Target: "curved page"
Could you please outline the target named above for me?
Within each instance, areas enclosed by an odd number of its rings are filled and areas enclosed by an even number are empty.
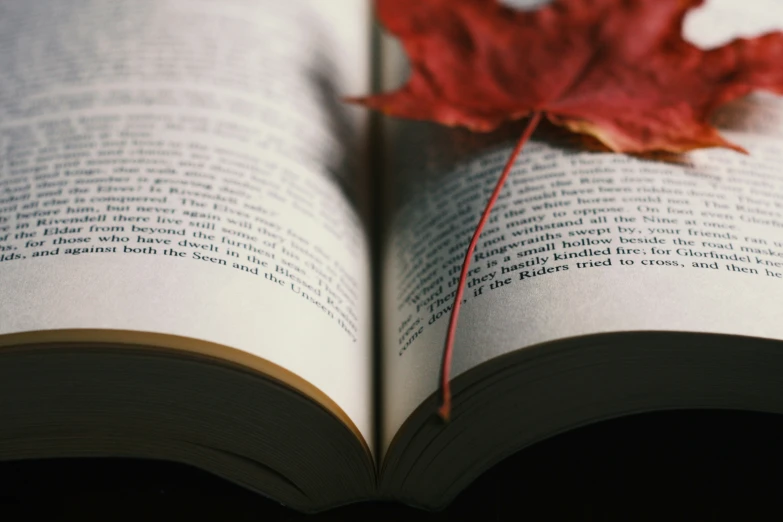
[[[582,151],[581,144],[564,142],[562,135],[530,142],[520,156],[474,253],[457,334],[452,375],[457,375],[502,354],[541,342],[603,332],[658,330],[724,333],[783,339],[783,325],[779,318],[783,295],[783,99],[759,93],[722,110],[717,122],[728,138],[748,148],[749,156],[726,150],[704,150],[682,156],[641,159],[625,155]],[[410,413],[437,389],[443,345],[464,253],[480,215],[521,127],[508,133],[486,136],[405,121],[392,126],[391,214],[384,269],[384,448],[388,446]],[[713,2],[688,18],[686,31],[698,44],[717,45],[739,32],[748,36],[783,25],[783,9],[775,2],[743,4],[740,13],[732,0]]]
[[[363,0],[343,1],[338,11],[321,2],[141,0],[110,2],[84,0],[73,2],[16,0],[0,4],[0,266],[0,334],[50,330],[134,331],[185,337],[236,348],[303,378],[329,396],[347,415],[367,442],[372,439],[368,244],[357,207],[361,158],[361,112],[345,108],[337,101],[340,95],[368,90],[369,14]],[[97,340],[118,342],[118,334],[108,334]]]

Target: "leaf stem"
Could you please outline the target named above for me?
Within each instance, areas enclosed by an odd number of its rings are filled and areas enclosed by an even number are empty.
[[[451,397],[450,376],[454,343],[457,324],[471,259],[481,234],[514,164],[517,157],[539,124],[542,115],[540,111],[535,111],[532,115],[524,131],[508,159],[506,164],[487,203],[480,220],[475,230],[465,255],[450,317],[447,336],[443,353],[441,368],[441,405],[438,411],[439,416],[445,421],[449,420],[451,412]]]

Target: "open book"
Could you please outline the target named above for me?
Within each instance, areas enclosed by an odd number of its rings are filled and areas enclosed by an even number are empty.
[[[371,60],[374,39],[369,1],[45,0],[4,0],[0,5],[0,421],[0,458],[123,456],[172,460],[198,466],[305,512],[368,499],[391,499],[428,508],[443,507],[477,476],[511,453],[563,430],[617,416],[658,409],[725,408],[783,412],[783,100],[759,93],[728,107],[717,116],[723,133],[752,153],[712,150],[656,160],[580,150],[560,135],[531,142],[515,167],[474,256],[454,352],[454,411],[448,425],[435,417],[439,362],[460,264],[473,228],[518,130],[481,136],[421,123],[384,120],[372,133],[366,110],[341,104],[340,97],[370,93],[374,74],[396,86],[404,80],[404,62],[393,50]],[[778,1],[714,1],[688,18],[687,35],[705,46],[783,26],[783,8]]]

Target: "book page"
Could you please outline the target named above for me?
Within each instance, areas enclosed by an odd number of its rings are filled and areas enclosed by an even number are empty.
[[[715,119],[725,136],[750,150],[747,156],[728,150],[703,150],[680,156],[660,156],[644,159],[626,155],[585,151],[577,139],[570,140],[563,132],[540,130],[518,159],[473,255],[454,350],[453,377],[509,351],[547,341],[603,332],[659,330],[727,333],[783,339],[783,205],[783,100],[770,94],[757,94],[727,106]],[[393,195],[384,269],[385,448],[412,411],[437,390],[443,346],[462,261],[476,223],[523,125],[487,136],[420,123],[396,122],[388,124],[394,140],[389,154],[395,163],[389,174]],[[746,3],[739,14],[733,1],[714,2],[689,17],[685,30],[698,44],[719,45],[738,33],[750,35],[783,25],[783,11],[777,3]]]
[[[285,369],[320,389],[343,410],[368,442],[372,440],[370,314],[368,242],[360,214],[364,111],[340,104],[341,96],[369,89],[369,11],[364,0],[343,0],[338,11],[318,1],[88,0],[69,2],[15,0],[0,4],[0,217],[0,334],[66,329],[149,332],[193,338],[238,349]]]

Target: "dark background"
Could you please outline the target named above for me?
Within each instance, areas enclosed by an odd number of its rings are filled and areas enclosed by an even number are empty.
[[[317,516],[300,515],[244,489],[196,469],[173,463],[119,459],[83,459],[10,462],[0,463],[0,503],[3,512],[29,517],[44,512],[46,519],[113,520],[165,519],[170,520],[336,521],[340,520],[423,521],[463,520],[652,521],[742,521],[783,520],[783,416],[748,412],[704,411],[681,411],[644,414],[600,423],[565,434],[522,451],[482,476],[443,513],[428,513],[393,504],[368,504],[345,507]]]

